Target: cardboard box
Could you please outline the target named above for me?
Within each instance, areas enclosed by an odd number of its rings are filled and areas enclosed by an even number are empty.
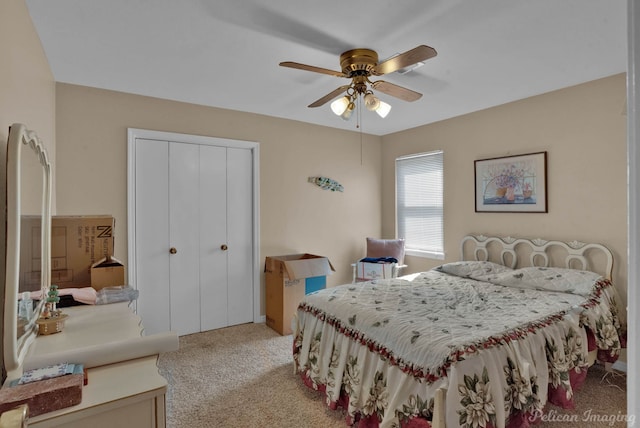
[[[393,277],[393,272],[398,263],[376,263],[364,262],[358,261],[356,268],[356,281],[366,281],[378,279],[385,279]]]
[[[291,321],[299,303],[305,295],[317,291],[326,287],[326,276],[332,274],[335,270],[326,257],[306,253],[290,255],[267,257],[265,262],[266,310],[266,324],[282,335],[292,334]]]
[[[113,254],[115,221],[113,217],[108,215],[83,215],[79,216],[53,216],[51,226],[51,282],[62,288],[91,286],[91,266],[99,260]],[[27,284],[32,284],[39,289],[41,264],[40,231],[40,217],[23,217],[21,232],[21,279]]]
[[[91,265],[91,285],[94,289],[99,290],[105,287],[121,286],[126,284],[124,266],[120,261],[112,257],[106,257]]]

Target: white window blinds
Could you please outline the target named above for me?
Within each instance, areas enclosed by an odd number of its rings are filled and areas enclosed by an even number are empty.
[[[398,238],[405,238],[405,247],[408,254],[442,259],[444,257],[443,240],[443,151],[427,153],[396,158],[396,210]]]

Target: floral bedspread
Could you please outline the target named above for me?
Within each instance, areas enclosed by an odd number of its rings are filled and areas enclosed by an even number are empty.
[[[324,392],[329,407],[344,406],[347,410],[347,423],[381,427],[430,426],[436,389],[446,388],[446,427],[490,427],[525,426],[538,415],[548,401],[567,407],[572,407],[573,388],[586,375],[588,344],[591,339],[600,350],[599,358],[614,362],[623,344],[624,320],[617,310],[618,298],[610,282],[593,273],[569,269],[529,268],[514,270],[488,262],[457,262],[422,273],[409,280],[402,278],[340,286],[305,296],[298,309],[294,333],[294,367],[308,385]]]

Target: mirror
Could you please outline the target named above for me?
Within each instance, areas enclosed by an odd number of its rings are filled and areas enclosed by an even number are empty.
[[[6,211],[6,255],[3,344],[5,369],[9,372],[20,367],[31,342],[35,339],[37,332],[37,320],[43,307],[42,298],[35,307],[31,302],[24,306],[19,300],[24,292],[41,290],[46,295],[50,280],[51,185],[51,168],[45,148],[35,132],[27,130],[23,124],[13,124],[10,128],[7,146]]]

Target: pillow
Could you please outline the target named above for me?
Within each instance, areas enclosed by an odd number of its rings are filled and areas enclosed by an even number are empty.
[[[404,239],[382,239],[366,238],[367,246],[367,257],[372,258],[376,258],[391,257],[397,259],[399,265],[404,264],[405,244]]]
[[[497,274],[508,273],[514,270],[506,266],[488,261],[458,261],[460,262],[455,262],[444,264],[433,269],[438,271],[461,277],[466,277],[474,279],[485,280],[490,276],[493,276]]]
[[[594,285],[602,276],[593,272],[566,268],[546,267],[526,267],[503,273],[489,279],[489,281],[495,284],[512,287],[554,291],[588,296],[593,290]]]

